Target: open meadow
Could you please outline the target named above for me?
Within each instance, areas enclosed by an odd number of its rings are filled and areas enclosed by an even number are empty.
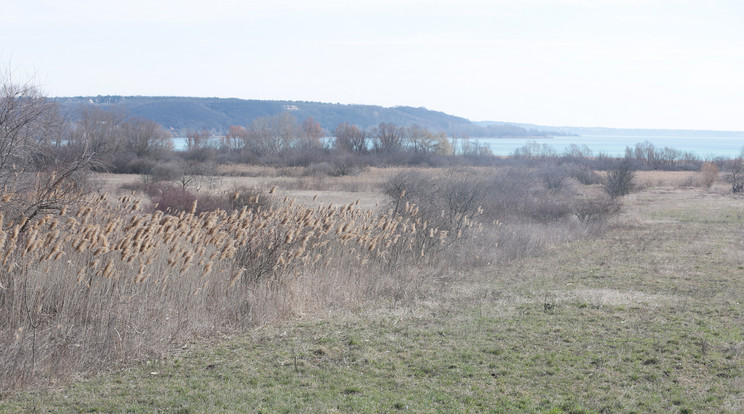
[[[280,280],[294,288],[272,289],[266,281],[260,289],[246,283],[236,292],[229,289],[232,281],[206,278],[204,262],[185,272],[188,283],[173,292],[175,300],[153,294],[155,305],[170,306],[189,296],[202,302],[194,309],[176,308],[189,318],[223,312],[228,316],[172,325],[163,317],[160,323],[177,340],[167,341],[154,333],[149,337],[169,344],[138,355],[136,364],[113,358],[111,368],[69,380],[33,382],[26,391],[7,394],[0,402],[1,412],[611,412],[743,412],[744,404],[744,200],[719,183],[709,191],[680,185],[679,174],[656,175],[640,190],[622,198],[622,209],[603,225],[601,231],[571,221],[569,230],[544,223],[540,231],[560,230],[564,236],[534,236],[526,241],[503,233],[535,231],[536,222],[520,228],[506,220],[476,237],[475,230],[467,252],[438,251],[444,262],[430,260],[427,266],[400,259],[404,273],[383,272],[375,249],[355,232],[346,248],[361,242],[362,249],[338,256],[331,236],[312,234],[305,243],[322,245],[324,257],[350,261],[344,267],[285,273],[300,277]],[[219,306],[208,298],[229,301],[248,296],[256,323],[230,330],[241,307]],[[345,218],[328,233],[340,232],[350,218],[373,228],[389,226],[378,217],[340,206]],[[205,245],[217,254],[210,272],[235,272],[224,259],[224,240]],[[308,197],[299,214],[330,214]],[[379,276],[380,280],[333,271],[351,266]],[[293,228],[301,242],[292,245],[293,257],[314,224]],[[366,188],[369,206],[382,205],[384,196]],[[502,254],[513,240],[530,254]],[[299,199],[315,189],[276,190]],[[372,234],[384,246],[398,232]],[[340,193],[352,200],[356,194],[335,189],[315,199]],[[426,243],[403,234],[416,248],[426,247]],[[262,316],[260,306],[281,305]],[[144,295],[131,286],[125,295]],[[218,222],[224,218],[206,216],[200,220]],[[458,260],[459,266],[446,266],[447,260]],[[595,190],[591,185],[579,191],[587,194]],[[481,243],[490,243],[488,249],[475,249]],[[284,220],[272,215],[261,220]],[[269,297],[288,293],[296,297]],[[210,323],[223,323],[217,330]]]

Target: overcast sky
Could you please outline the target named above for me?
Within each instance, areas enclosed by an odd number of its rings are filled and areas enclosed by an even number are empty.
[[[0,66],[11,69],[16,79],[33,77],[50,96],[104,95],[162,95],[291,100],[424,107],[472,119],[533,123],[547,125],[744,130],[744,0],[334,0],[293,1],[283,0],[0,0]]]

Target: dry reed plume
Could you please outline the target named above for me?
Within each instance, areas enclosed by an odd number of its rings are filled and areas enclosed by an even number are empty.
[[[331,304],[343,304],[381,295],[405,296],[422,284],[421,273],[409,271],[415,266],[437,266],[446,261],[448,249],[457,238],[417,217],[415,204],[406,205],[406,216],[374,213],[356,209],[354,204],[313,208],[295,205],[292,199],[277,208],[222,211],[194,214],[196,203],[188,213],[142,212],[139,201],[126,196],[116,199],[104,195],[29,222],[0,226],[0,311],[4,316],[0,324],[0,394],[29,386],[39,385],[70,374],[93,372],[113,363],[160,353],[172,346],[180,346],[193,337],[265,323],[292,313],[310,311]],[[480,234],[477,223],[466,220],[456,235],[474,242]]]

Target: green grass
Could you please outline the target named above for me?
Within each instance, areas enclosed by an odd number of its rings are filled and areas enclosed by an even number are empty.
[[[280,412],[533,412],[556,413],[628,412],[742,412],[744,406],[744,251],[741,219],[736,216],[741,200],[706,195],[693,191],[668,194],[650,190],[629,199],[627,213],[619,225],[598,238],[558,247],[541,255],[431,282],[429,295],[408,304],[380,303],[359,312],[339,311],[196,346],[195,350],[118,370],[58,388],[20,394],[0,402],[1,412]]]

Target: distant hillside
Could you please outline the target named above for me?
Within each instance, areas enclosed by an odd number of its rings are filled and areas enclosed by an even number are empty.
[[[704,130],[660,129],[618,128],[594,127],[549,126],[520,123],[511,123],[492,121],[473,122],[484,128],[496,126],[516,126],[528,130],[552,131],[557,135],[600,135],[611,136],[666,137],[691,137],[704,136],[708,137],[713,136],[737,138],[744,138],[744,131]]]
[[[275,115],[289,111],[300,121],[312,116],[326,131],[331,132],[342,122],[348,122],[363,128],[371,128],[383,122],[406,126],[415,124],[434,131],[443,131],[449,134],[466,135],[473,137],[524,136],[542,136],[560,134],[547,131],[530,130],[514,125],[501,125],[479,126],[467,119],[427,109],[401,106],[389,108],[370,105],[353,105],[292,101],[270,101],[214,98],[118,96],[90,96],[86,97],[63,97],[55,99],[71,114],[81,103],[108,108],[119,106],[138,116],[153,120],[177,134],[182,134],[186,131],[206,129],[218,134],[223,133],[232,125],[248,126],[256,118]]]

